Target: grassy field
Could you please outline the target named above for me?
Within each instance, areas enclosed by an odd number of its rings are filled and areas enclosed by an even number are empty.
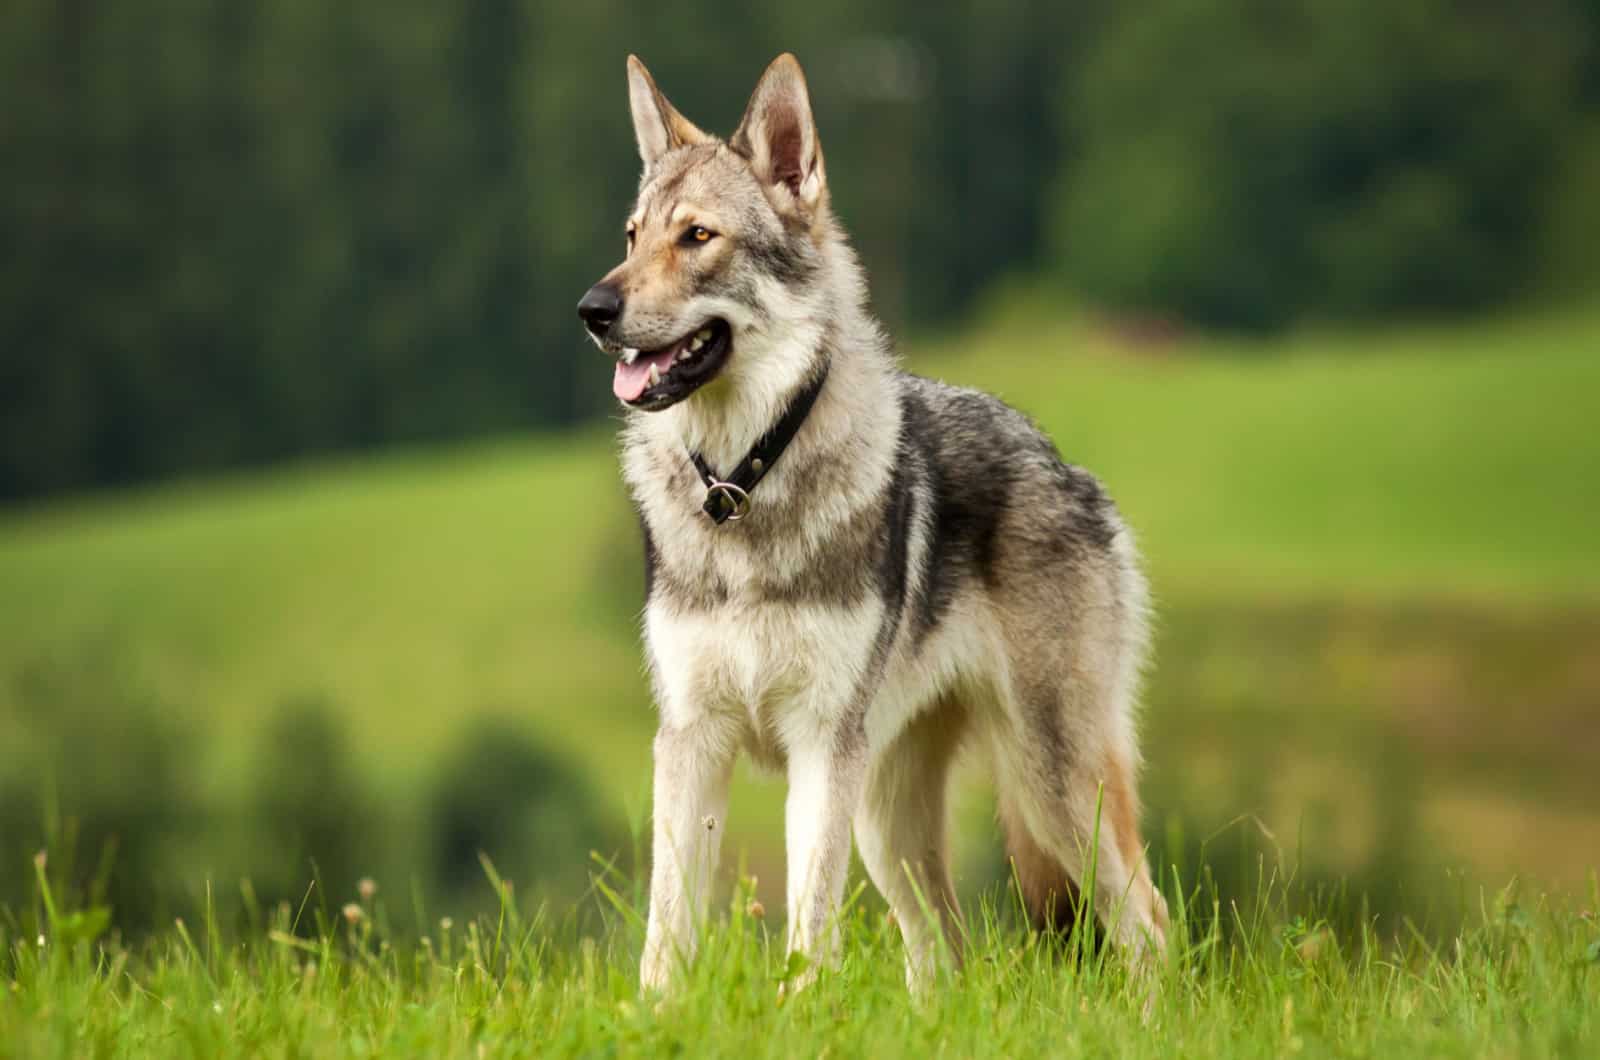
[[[313,737],[383,812],[347,833],[398,908],[429,808],[421,795],[472,722],[498,718],[573,764],[622,835],[639,833],[647,813],[650,711],[636,640],[640,579],[636,536],[605,431],[391,454],[53,503],[0,517],[0,784],[101,786],[114,808],[146,783],[120,750],[157,724],[178,760],[170,790],[212,822],[183,839],[164,836],[148,876],[194,911],[215,878],[225,927],[88,956],[56,943],[26,859],[81,808],[53,803],[39,829],[0,816],[0,856],[14,871],[0,977],[0,1055],[257,1051],[303,1056],[546,1046],[562,1051],[730,1053],[1002,1052],[1371,1052],[1570,1054],[1594,1038],[1592,875],[1600,855],[1600,459],[1600,316],[1574,314],[1378,332],[1300,334],[1277,344],[1129,341],[1021,302],[1000,308],[973,331],[910,351],[915,369],[998,392],[1037,417],[1069,458],[1100,473],[1141,535],[1162,615],[1148,702],[1147,828],[1157,863],[1191,874],[1206,863],[1223,898],[1263,912],[1218,943],[1201,915],[1147,1031],[1115,965],[1060,967],[1026,947],[1021,930],[980,933],[969,971],[940,1006],[907,1006],[879,908],[864,898],[842,977],[777,1007],[766,925],[734,920],[688,998],[657,1010],[633,999],[634,930],[619,912],[610,930],[542,928],[446,955],[433,910],[381,949],[329,929],[314,958],[297,943],[268,943],[228,874],[263,842],[229,814],[264,774],[262,744],[294,705],[312,703],[340,740]],[[781,909],[780,787],[741,775],[729,829],[763,903]],[[960,803],[962,893],[1005,903],[986,792],[975,780]],[[524,882],[559,855],[585,860],[578,843],[498,862]],[[1514,915],[1491,898],[1515,873],[1531,879]],[[1290,872],[1299,888],[1274,900],[1257,884],[1263,871]],[[1302,953],[1326,920],[1337,958]],[[632,866],[626,837],[604,848]]]
[[[1175,901],[1175,942],[1164,961],[1147,970],[1022,931],[1004,909],[985,903],[968,912],[966,966],[913,999],[905,991],[896,925],[856,902],[843,915],[844,958],[836,970],[795,992],[804,963],[786,959],[743,883],[678,990],[667,998],[639,997],[632,967],[640,935],[635,911],[619,902],[610,928],[575,943],[540,919],[526,924],[508,902],[501,915],[462,926],[440,921],[418,940],[391,938],[382,896],[347,906],[338,925],[307,931],[285,905],[243,945],[226,942],[211,922],[182,925],[136,953],[115,945],[97,952],[58,929],[33,940],[0,935],[0,1056],[370,1056],[977,1056],[1587,1056],[1600,1044],[1600,930],[1591,911],[1520,903],[1509,890],[1484,907],[1480,919],[1439,951],[1417,937],[1388,941],[1367,930],[1345,942],[1320,920],[1289,916],[1281,886],[1244,909],[1199,900]]]

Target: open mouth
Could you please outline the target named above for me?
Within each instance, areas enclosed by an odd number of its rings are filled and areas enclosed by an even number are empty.
[[[669,346],[655,351],[626,349],[616,364],[613,386],[616,397],[629,406],[648,411],[659,411],[679,402],[715,377],[726,362],[731,349],[731,330],[725,321],[713,318]]]

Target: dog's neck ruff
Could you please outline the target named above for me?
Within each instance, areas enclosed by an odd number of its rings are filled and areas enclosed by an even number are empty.
[[[802,426],[822,389],[828,374],[829,362],[824,359],[819,370],[791,402],[780,420],[756,442],[731,474],[725,480],[713,472],[701,454],[693,451],[691,458],[707,490],[702,509],[716,525],[743,518],[751,508],[750,494],[762,478],[770,471]]]

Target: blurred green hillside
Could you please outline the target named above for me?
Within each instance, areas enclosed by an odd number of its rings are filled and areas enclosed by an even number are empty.
[[[1582,882],[1600,848],[1600,556],[1599,315],[1553,314],[1373,331],[1302,331],[1280,340],[1218,341],[1140,334],[1049,311],[1031,294],[998,301],[974,328],[910,350],[915,370],[996,391],[1038,418],[1066,455],[1103,476],[1141,537],[1162,615],[1148,702],[1148,819],[1158,858],[1235,856],[1247,880],[1253,853],[1276,851],[1308,873],[1345,874],[1388,911],[1419,907],[1410,881],[1452,867],[1495,881],[1522,870],[1562,885]],[[39,506],[0,518],[0,902],[21,899],[27,854],[80,819],[84,879],[100,852],[95,813],[117,821],[119,870],[160,893],[122,893],[130,911],[182,906],[209,877],[298,893],[311,871],[379,874],[394,887],[441,888],[445,848],[482,846],[518,881],[580,880],[590,845],[630,865],[646,808],[652,715],[638,648],[639,546],[606,431],[593,429],[188,482]],[[781,877],[780,785],[742,777],[731,828],[769,898]],[[999,857],[985,839],[964,844],[962,878],[969,888],[995,880]],[[508,805],[531,813],[469,836],[444,821]],[[981,785],[963,803],[968,835],[990,836]],[[603,391],[604,363],[577,353],[576,374]]]

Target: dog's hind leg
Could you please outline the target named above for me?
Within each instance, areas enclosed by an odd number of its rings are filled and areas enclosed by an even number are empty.
[[[1083,688],[1081,675],[1078,688],[1062,691],[1037,682],[1019,690],[993,734],[1000,811],[1023,897],[1036,926],[1056,929],[1072,924],[1076,901],[1093,875],[1092,909],[1099,924],[1121,948],[1138,957],[1165,946],[1166,905],[1151,881],[1138,828],[1131,767],[1110,738],[1084,739],[1088,732],[1069,733],[1069,719],[1085,716],[1065,697],[1097,694],[1098,690]]]
[[[855,818],[856,845],[873,883],[888,902],[901,928],[907,952],[907,981],[914,988],[925,985],[935,968],[941,940],[954,964],[960,965],[962,938],[959,907],[948,869],[946,800],[950,770],[968,718],[961,706],[947,700],[938,702],[910,723],[872,764]]]

